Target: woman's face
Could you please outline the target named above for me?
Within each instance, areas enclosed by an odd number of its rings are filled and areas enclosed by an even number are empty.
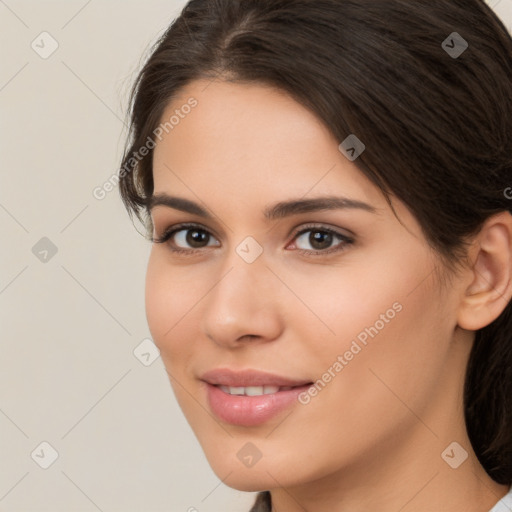
[[[441,397],[450,381],[459,381],[462,369],[447,363],[456,326],[457,291],[441,290],[435,276],[437,261],[414,218],[400,201],[394,202],[399,222],[378,190],[338,148],[340,143],[313,114],[282,92],[262,85],[196,81],[183,90],[164,113],[163,122],[175,116],[154,149],[154,199],[151,213],[157,238],[173,227],[177,230],[167,242],[153,245],[147,270],[146,311],[151,334],[161,353],[173,390],[213,469],[226,484],[242,490],[259,490],[308,482],[349,469],[356,470],[389,453],[414,434],[415,442],[432,441],[432,432],[421,423],[439,428],[447,415],[441,414]],[[341,199],[320,209],[314,208],[315,201],[329,197]],[[164,194],[182,200],[175,208],[163,203]],[[184,203],[197,205],[194,212],[182,210]],[[437,459],[448,443],[440,438]],[[355,134],[368,146],[364,134]]]

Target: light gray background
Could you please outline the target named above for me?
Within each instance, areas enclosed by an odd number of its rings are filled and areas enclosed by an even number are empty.
[[[144,278],[150,246],[132,225],[115,189],[100,201],[91,194],[117,171],[124,144],[128,90],[149,48],[186,3],[181,0],[128,1],[124,0],[79,0],[30,1],[0,0],[0,336],[0,512],[140,511],[201,512],[248,511],[255,495],[226,488],[211,470],[197,442],[176,403],[160,357],[147,366],[146,346],[136,349],[149,336],[144,307]],[[488,0],[491,5],[512,32],[512,0]],[[45,236],[57,249],[56,254],[46,253]],[[52,463],[52,448],[59,456],[46,470],[40,466]],[[52,55],[45,55],[58,42],[58,48]]]

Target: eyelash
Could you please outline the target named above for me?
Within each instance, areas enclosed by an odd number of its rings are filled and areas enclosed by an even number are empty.
[[[325,255],[337,252],[341,252],[345,250],[347,245],[353,244],[354,240],[339,232],[321,225],[306,225],[300,230],[295,232],[292,239],[294,240],[301,235],[310,231],[314,231],[331,234],[340,239],[341,243],[331,248],[324,250],[316,250],[295,249],[298,253],[306,255]],[[188,223],[183,223],[171,227],[165,230],[163,234],[159,237],[153,237],[149,240],[154,243],[166,243],[175,234],[180,231],[194,229],[211,234],[206,228],[198,224]],[[193,256],[207,247],[195,249],[184,249],[180,247],[174,247],[169,243],[169,249],[174,253],[186,256]]]

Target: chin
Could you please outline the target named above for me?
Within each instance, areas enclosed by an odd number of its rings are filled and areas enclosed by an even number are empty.
[[[254,473],[254,469],[250,469],[240,472],[237,470],[233,469],[233,473],[226,478],[226,474],[222,475],[216,472],[215,472],[219,479],[223,480],[223,483],[231,488],[245,492],[255,492],[266,491],[272,488],[276,487],[276,481],[270,477],[268,473],[259,471]]]
[[[213,471],[219,479],[226,485],[237,490],[247,492],[256,492],[263,491],[276,487],[276,480],[281,481],[281,473],[278,468],[274,467],[262,458],[249,467],[244,464],[237,456],[238,448],[234,450],[227,449],[223,451],[219,451],[215,449],[212,451],[204,450],[208,462]],[[239,446],[243,446],[247,443],[243,442]]]

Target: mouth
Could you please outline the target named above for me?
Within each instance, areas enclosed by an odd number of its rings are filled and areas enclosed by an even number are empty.
[[[270,394],[274,394],[280,392],[287,391],[299,386],[284,386],[282,387],[269,385],[261,386],[234,387],[228,386],[218,385],[217,387],[222,390],[222,391],[231,395],[244,396],[258,396]]]
[[[313,383],[307,379],[296,379],[253,369],[239,370],[233,370],[226,368],[219,368],[207,372],[202,375],[200,379],[212,385],[221,386],[232,388],[266,388],[270,389],[274,387],[281,388],[291,388]],[[258,394],[264,394],[263,392]]]
[[[201,378],[205,386],[206,400],[211,411],[218,419],[232,425],[251,427],[262,425],[278,415],[298,402],[298,396],[314,383],[309,380],[299,380],[254,370],[234,371],[227,369],[218,369],[203,374]]]

